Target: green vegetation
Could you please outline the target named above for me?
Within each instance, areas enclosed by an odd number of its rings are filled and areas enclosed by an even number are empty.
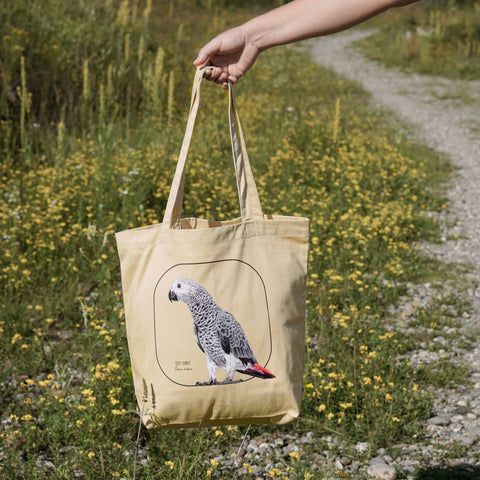
[[[477,0],[469,1],[449,1],[442,2],[424,2],[400,9],[390,11],[375,20],[372,25],[379,27],[379,31],[367,39],[358,42],[365,54],[370,58],[409,72],[416,72],[456,78],[475,79],[480,78],[480,4]]]
[[[81,0],[72,11],[69,1],[44,1],[33,3],[8,1],[0,10],[1,93],[0,102],[1,181],[0,206],[0,347],[2,352],[0,446],[0,476],[7,478],[131,478],[138,421],[129,364],[114,231],[161,221],[185,124],[193,69],[191,64],[199,45],[217,32],[259,10],[224,6],[221,2]],[[413,384],[408,362],[397,364],[396,357],[405,351],[402,335],[384,325],[388,307],[406,291],[405,283],[426,273],[426,264],[410,242],[436,236],[436,223],[421,212],[446,208],[435,183],[449,175],[449,165],[426,148],[413,145],[397,127],[391,128],[382,114],[366,107],[367,97],[359,88],[312,64],[306,55],[290,47],[269,51],[237,86],[238,103],[265,213],[309,216],[312,220],[304,403],[301,420],[284,427],[251,427],[252,434],[260,431],[335,432],[349,442],[368,441],[374,450],[419,429],[417,422],[429,416],[431,403]],[[188,167],[184,214],[221,220],[239,216],[226,120],[226,96],[217,86],[205,85]],[[245,428],[233,428],[142,432],[140,444],[148,450],[148,461],[137,464],[137,479],[230,477],[213,457],[214,448],[238,447]],[[298,454],[285,460],[285,470],[272,469],[270,476],[312,478],[307,459]]]

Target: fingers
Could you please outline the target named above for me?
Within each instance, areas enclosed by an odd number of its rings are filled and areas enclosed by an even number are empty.
[[[196,67],[208,66],[203,73],[203,77],[218,84],[224,89],[228,89],[228,80],[233,84],[240,78],[236,75],[229,74],[229,62],[226,62],[225,59],[220,59],[215,55],[216,51],[213,49],[216,38],[199,51],[197,58],[192,62]]]
[[[212,81],[218,82],[219,81],[225,81],[227,78],[228,74],[226,74],[222,68],[213,66],[208,66],[213,68],[209,68],[204,71],[204,78],[206,78]]]
[[[223,73],[217,78],[219,79],[214,80],[217,84],[221,85],[221,86],[224,90],[228,90],[229,81],[232,85],[235,84],[238,79],[237,77]]]
[[[203,76],[207,79],[216,83],[222,86],[223,89],[228,88],[228,84],[227,79],[234,83],[236,82],[237,78],[228,74],[226,70],[219,67],[215,67],[211,66],[213,67],[205,70]]]

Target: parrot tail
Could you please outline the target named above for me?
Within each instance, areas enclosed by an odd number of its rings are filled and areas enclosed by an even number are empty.
[[[255,363],[256,364],[252,364],[248,365],[248,367],[243,370],[239,370],[239,372],[250,375],[256,377],[266,379],[275,378],[275,375],[273,374],[263,367]]]

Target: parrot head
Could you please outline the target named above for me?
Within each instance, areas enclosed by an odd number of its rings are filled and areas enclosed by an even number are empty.
[[[169,301],[182,301],[188,304],[192,300],[196,298],[198,294],[204,291],[203,287],[199,285],[192,280],[185,278],[181,278],[174,281],[169,291],[168,295]]]

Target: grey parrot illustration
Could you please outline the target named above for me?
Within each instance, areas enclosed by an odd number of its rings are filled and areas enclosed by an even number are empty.
[[[170,301],[183,301],[188,307],[192,315],[194,335],[198,345],[206,357],[209,381],[197,384],[204,385],[221,383],[216,380],[217,369],[223,369],[227,371],[227,377],[223,383],[232,383],[235,371],[252,376],[264,379],[276,378],[273,374],[258,364],[242,328],[238,321],[230,314],[217,305],[205,288],[188,278],[181,278],[174,281],[169,291],[168,297]]]

